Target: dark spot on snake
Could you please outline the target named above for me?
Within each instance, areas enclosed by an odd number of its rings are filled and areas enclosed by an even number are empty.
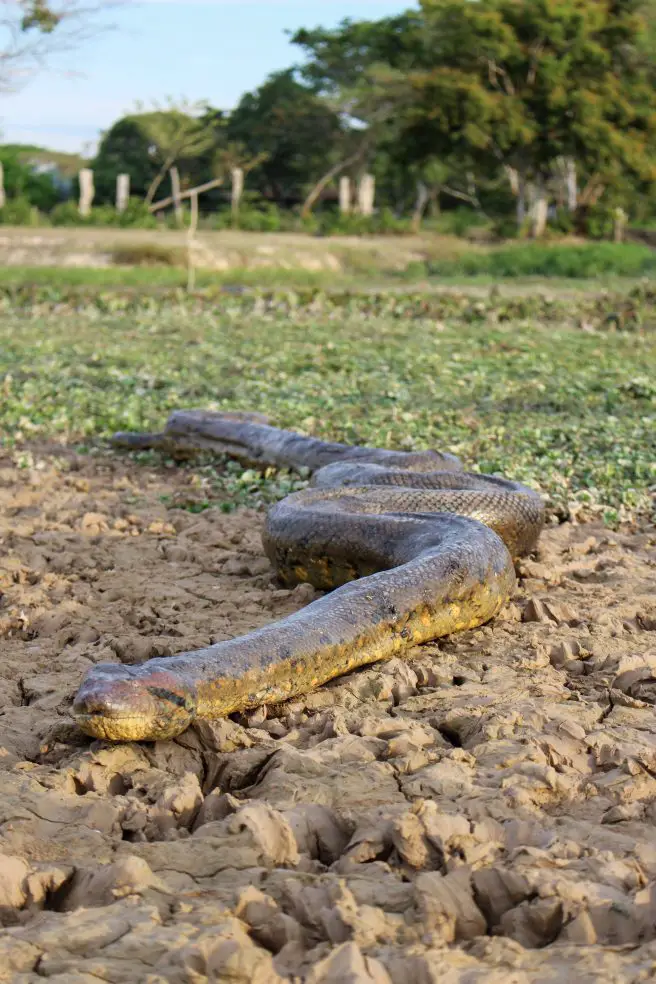
[[[149,693],[158,698],[166,700],[180,707],[186,707],[186,698],[183,696],[159,687],[149,686],[147,689]]]

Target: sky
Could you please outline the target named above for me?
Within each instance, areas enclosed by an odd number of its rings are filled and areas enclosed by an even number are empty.
[[[113,29],[101,32],[74,51],[53,59],[50,70],[42,71],[17,92],[0,95],[0,141],[7,143],[31,143],[57,150],[93,153],[101,131],[134,107],[138,99],[149,105],[168,96],[206,101],[223,110],[234,107],[242,94],[260,85],[268,74],[302,60],[302,52],[290,43],[284,32],[302,27],[335,26],[343,19],[378,19],[417,5],[413,0],[263,0],[129,0],[108,15]]]

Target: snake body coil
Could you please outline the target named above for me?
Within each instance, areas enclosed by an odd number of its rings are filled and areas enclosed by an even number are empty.
[[[173,413],[163,435],[115,435],[114,444],[127,447],[214,448],[252,466],[302,467],[313,473],[312,487],[291,495],[269,510],[263,537],[265,549],[281,580],[289,586],[303,581],[330,592],[289,617],[233,640],[169,658],[153,659],[139,666],[97,665],[89,671],[75,699],[73,714],[81,729],[91,735],[116,741],[166,739],[181,733],[196,718],[212,718],[297,696],[355,668],[400,654],[410,646],[484,624],[507,602],[515,586],[514,558],[533,549],[544,523],[543,503],[537,493],[515,482],[461,471],[459,459],[433,451],[405,453],[322,442],[268,426],[257,415],[190,412]]]

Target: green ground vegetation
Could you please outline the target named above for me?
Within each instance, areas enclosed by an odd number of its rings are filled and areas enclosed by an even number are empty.
[[[254,409],[268,413],[277,424],[332,439],[406,449],[431,447],[453,450],[472,468],[506,474],[544,490],[556,515],[566,516],[574,501],[601,508],[609,522],[635,510],[647,510],[656,479],[656,336],[651,321],[655,300],[644,286],[613,313],[596,298],[551,300],[535,295],[513,300],[492,294],[480,302],[459,294],[441,296],[345,294],[331,298],[321,292],[191,296],[172,291],[167,298],[104,294],[89,299],[74,293],[0,294],[0,426],[4,443],[19,448],[36,439],[74,442],[99,452],[112,431],[160,429],[170,409],[185,407]],[[277,475],[262,479],[233,465],[227,471],[217,462],[202,463],[208,506],[226,502],[226,488],[240,491],[239,502],[268,500],[293,486],[293,478]]]

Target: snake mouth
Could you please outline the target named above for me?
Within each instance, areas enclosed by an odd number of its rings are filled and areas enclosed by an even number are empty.
[[[84,711],[74,707],[73,715],[80,730],[90,737],[112,741],[133,741],[146,740],[150,735],[151,729],[148,722],[138,716],[125,714],[108,715],[104,712],[94,713],[90,711]],[[176,730],[172,735],[166,735],[171,738],[180,731]]]
[[[82,684],[73,704],[72,714],[81,730],[93,737],[114,741],[162,740],[174,737],[186,729],[197,714],[195,694],[171,673],[151,666],[140,668],[101,664],[90,670]]]

